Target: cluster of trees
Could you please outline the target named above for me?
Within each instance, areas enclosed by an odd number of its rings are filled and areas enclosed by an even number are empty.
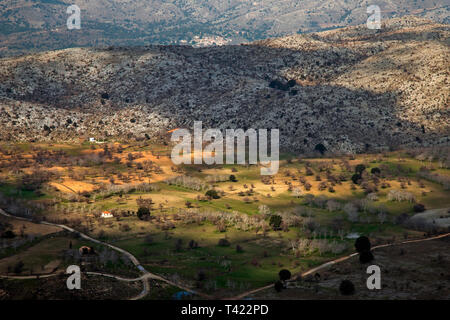
[[[135,192],[148,192],[159,191],[160,187],[156,184],[152,183],[147,183],[143,183],[135,184],[123,184],[119,185],[109,184],[102,185],[99,191],[97,192],[98,196],[104,198],[119,194],[127,194]]]
[[[0,202],[1,208],[11,214],[23,217],[34,217],[37,212],[42,211],[45,206],[43,203],[34,203],[28,200],[21,198],[8,197],[0,193]]]
[[[165,182],[169,185],[174,185],[183,187],[197,191],[208,189],[211,187],[210,184],[206,183],[201,179],[193,177],[182,175],[183,176],[172,177],[174,178],[166,179]]]
[[[254,215],[250,216],[234,211],[232,213],[215,211],[211,210],[203,211],[196,209],[187,209],[183,210],[180,210],[177,215],[182,223],[190,224],[192,223],[201,224],[208,221],[218,227],[218,230],[222,232],[226,231],[227,227],[232,226],[239,230],[246,231],[255,230],[256,234],[261,231],[265,233],[269,231],[270,227],[264,216],[258,215]]]
[[[5,221],[0,221],[0,238],[9,239],[15,238],[16,236],[17,235],[13,232],[13,228],[11,224]]]
[[[40,189],[44,183],[46,183],[50,181],[56,177],[56,174],[52,171],[39,169],[35,169],[32,173],[28,174],[23,174],[20,178],[19,183],[19,187],[23,190],[31,191],[35,191]]]
[[[150,197],[146,198],[144,198],[140,197],[136,199],[136,204],[137,204],[139,208],[146,208],[150,210],[152,210],[155,203],[153,201]]]
[[[320,256],[325,253],[332,253],[336,255],[341,253],[347,250],[348,246],[346,242],[340,242],[336,240],[330,241],[327,239],[308,239],[302,238],[295,241],[291,241],[291,246],[294,253],[297,257],[306,256],[315,252],[318,252]]]
[[[261,178],[261,182],[266,185],[270,185],[275,183],[274,180],[274,176],[264,175],[262,175]]]
[[[326,209],[331,212],[342,210],[346,213],[349,221],[354,222],[365,222],[362,218],[361,213],[367,213],[372,215],[376,215],[380,223],[384,223],[387,218],[388,208],[383,204],[375,204],[376,199],[372,196],[365,199],[356,199],[348,202],[344,204],[337,201],[333,199],[330,199],[324,195],[315,196],[311,194],[307,194],[304,198],[305,202],[307,205],[323,209]]]
[[[205,181],[210,184],[216,184],[216,183],[229,181],[231,180],[229,175],[222,175],[216,174],[214,175],[209,175],[205,177]]]
[[[407,150],[407,154],[421,161],[438,161],[439,167],[449,169],[450,167],[450,147],[440,146],[439,147],[424,149],[420,148]]]
[[[416,199],[414,194],[413,193],[401,190],[390,190],[387,196],[387,199],[390,201],[407,201],[412,203],[416,202]]]
[[[416,217],[412,217],[406,216],[402,219],[397,222],[401,224],[407,228],[408,228],[421,231],[426,232],[428,236],[433,234],[437,234],[443,232],[448,232],[450,231],[450,227],[443,227],[439,226],[431,221],[424,218]]]
[[[444,187],[445,190],[450,190],[450,177],[445,175],[440,174],[435,172],[431,172],[429,169],[422,167],[417,174],[417,176],[418,176],[425,179],[433,181],[440,184]]]

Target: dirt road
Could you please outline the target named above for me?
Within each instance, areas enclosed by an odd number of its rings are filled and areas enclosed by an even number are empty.
[[[143,283],[143,289],[141,293],[135,297],[134,297],[129,300],[137,300],[145,297],[148,293],[150,289],[148,279],[158,280],[179,288],[198,296],[208,299],[212,299],[213,297],[204,293],[198,292],[157,275],[149,272],[142,266],[136,257],[129,252],[125,250],[102,241],[93,238],[65,225],[49,223],[49,222],[42,221],[40,224],[55,226],[71,232],[77,233],[83,238],[92,242],[106,246],[127,256],[143,275],[137,278],[125,278],[115,275],[103,273],[90,272],[86,272],[86,274],[113,278],[119,281],[131,282],[142,281]],[[347,260],[359,254],[357,253],[352,253],[352,254],[327,262],[315,268],[309,270],[289,281],[294,281],[301,277],[304,277],[317,272],[337,263]],[[438,236],[422,239],[409,240],[395,243],[380,245],[373,247],[372,250],[387,247],[404,244],[435,240],[450,236],[450,233],[446,233]],[[252,294],[268,289],[273,288],[273,284],[271,284],[266,286],[251,290],[230,298],[226,298],[223,300],[240,300]],[[53,274],[36,276],[4,276],[0,275],[0,278],[19,279],[31,279],[51,277],[59,274],[57,273]],[[28,219],[11,215],[0,209],[0,214],[1,214],[7,217],[32,222],[31,219]]]

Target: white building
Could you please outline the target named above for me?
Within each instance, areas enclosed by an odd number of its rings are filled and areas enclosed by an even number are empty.
[[[111,212],[107,211],[103,211],[101,214],[101,217],[104,218],[113,218],[113,216]]]

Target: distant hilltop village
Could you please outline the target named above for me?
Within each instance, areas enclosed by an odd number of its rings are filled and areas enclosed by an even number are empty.
[[[221,46],[226,45],[231,43],[232,41],[231,39],[227,39],[220,36],[205,36],[207,37],[194,36],[194,37],[191,41],[185,40],[180,40],[180,44],[182,45],[186,45],[188,44],[193,46],[194,47],[202,47],[217,46]]]

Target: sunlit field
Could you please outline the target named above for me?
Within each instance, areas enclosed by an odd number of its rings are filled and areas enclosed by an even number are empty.
[[[82,144],[78,145],[36,144],[3,144],[0,149],[1,165],[1,201],[3,210],[19,216],[30,217],[36,222],[44,221],[67,225],[94,238],[124,249],[139,259],[143,267],[176,283],[219,297],[226,297],[275,282],[281,269],[288,269],[294,274],[299,274],[322,263],[354,251],[354,238],[363,235],[369,236],[374,245],[421,237],[448,229],[449,214],[447,209],[434,221],[410,219],[413,215],[431,209],[450,208],[448,163],[437,150],[401,151],[349,156],[316,155],[311,157],[283,154],[279,172],[273,176],[261,176],[257,165],[188,165],[174,166],[170,158],[170,146],[155,144]],[[3,248],[0,252],[0,274],[29,275],[63,272],[64,268],[81,258],[73,254],[82,246],[93,246],[101,257],[84,262],[85,269],[137,277],[138,272],[126,257],[53,227],[1,217],[3,232],[10,230],[14,236],[3,240]],[[106,210],[112,214],[111,218],[101,217]],[[169,286],[159,290],[174,290]]]

